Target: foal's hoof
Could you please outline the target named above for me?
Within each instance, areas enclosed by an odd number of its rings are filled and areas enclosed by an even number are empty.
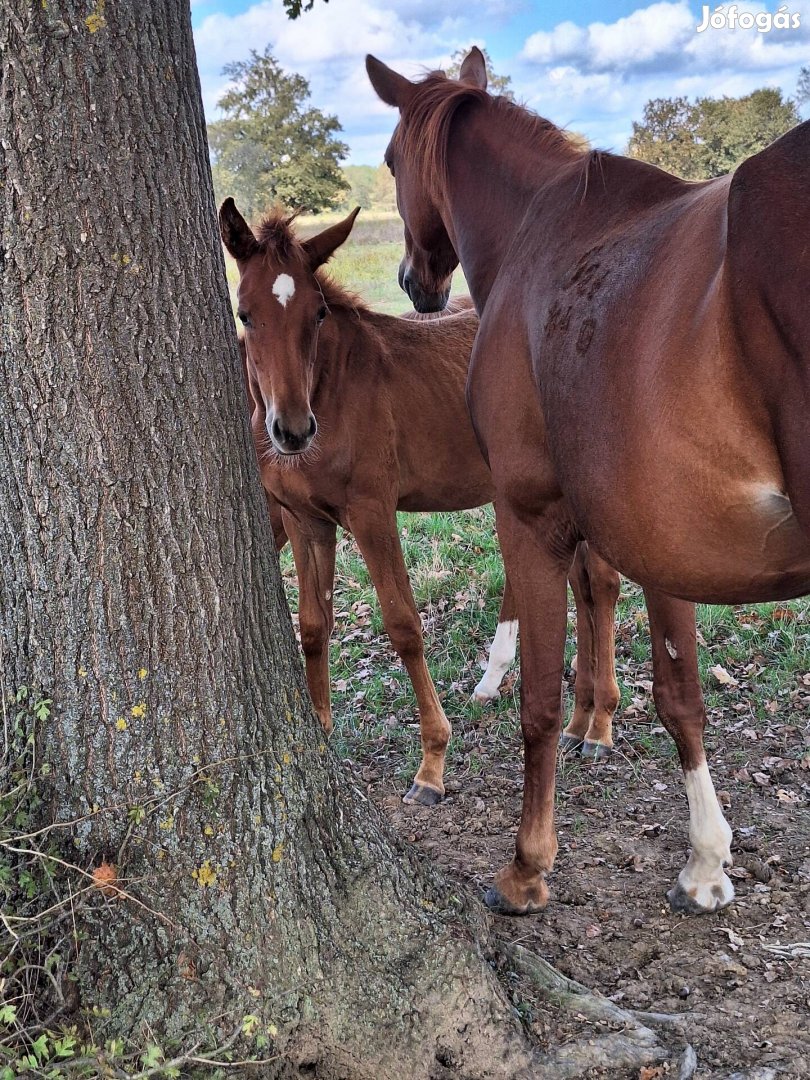
[[[472,696],[472,700],[477,704],[483,706],[487,705],[500,698],[500,691],[497,689],[492,690],[479,683],[474,690]]]
[[[722,882],[685,888],[679,880],[667,894],[671,910],[675,913],[694,915],[714,913],[729,905],[734,900],[734,889],[729,878],[724,874]]]
[[[403,798],[403,802],[410,805],[430,806],[434,806],[441,802],[444,796],[444,791],[419,782],[414,782],[409,790]]]
[[[586,739],[582,744],[581,755],[583,759],[590,759],[594,761],[601,761],[610,758],[613,752],[613,748],[604,744]]]
[[[564,733],[560,735],[559,744],[560,749],[564,753],[574,752],[584,745],[582,739],[577,736]]]

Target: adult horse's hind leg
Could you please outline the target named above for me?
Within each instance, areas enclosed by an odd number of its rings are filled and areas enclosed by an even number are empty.
[[[334,622],[333,603],[336,538],[336,525],[307,518],[296,519],[284,510],[283,524],[291,543],[299,585],[299,628],[309,690],[314,706],[325,732],[329,734],[332,728],[329,670],[329,641]]]
[[[675,741],[683,770],[690,815],[689,836],[692,850],[686,865],[667,896],[673,910],[690,913],[712,912],[729,904],[734,899],[734,888],[723,868],[731,865],[730,844],[732,833],[721,811],[705,758],[703,735],[706,719],[698,672],[694,604],[645,589],[652,643],[655,705],[662,722]]]
[[[582,757],[599,760],[610,755],[613,745],[612,730],[613,718],[619,703],[620,695],[615,673],[615,616],[620,587],[619,574],[585,543],[580,542],[569,576],[577,610],[577,662],[574,712],[559,741],[564,750],[581,748]]]
[[[488,663],[484,675],[473,691],[473,699],[481,704],[499,698],[499,688],[504,676],[514,661],[516,653],[518,632],[517,612],[509,579],[506,577],[496,633],[490,646]]]
[[[395,512],[369,500],[361,505],[353,504],[347,513],[348,524],[358,543],[379,599],[384,625],[393,646],[407,669],[418,702],[422,752],[422,762],[411,787],[404,797],[406,803],[433,805],[439,802],[444,794],[443,776],[446,750],[451,729],[438,698],[425,661],[421,622],[414,600],[397,532]]]

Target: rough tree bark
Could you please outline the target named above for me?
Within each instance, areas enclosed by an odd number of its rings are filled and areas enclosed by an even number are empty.
[[[94,889],[76,913],[73,968],[78,1016],[92,1014],[96,1042],[114,1035],[135,1046],[155,1037],[171,1051],[214,1049],[251,1013],[272,1036],[269,1062],[251,1075],[342,1077],[564,1077],[582,1070],[574,1055],[541,1058],[529,1045],[476,941],[484,922],[397,842],[330,752],[308,702],[254,462],[216,222],[187,0],[5,0],[0,8],[0,172],[0,316],[0,642],[4,701],[21,686],[36,687],[54,701],[54,712],[35,729],[41,776],[38,822],[67,861],[88,872],[109,862],[126,899]]]
[[[106,858],[133,900],[94,896],[78,912],[81,947],[75,964],[81,1010],[110,1010],[96,1037],[122,1036],[138,1045],[148,1030],[172,1047],[214,1046],[249,1012],[275,1032],[267,1075],[369,1076],[432,1075],[443,1061],[457,1076],[518,1076],[531,1058],[504,997],[440,884],[402,852],[328,749],[309,705],[253,462],[212,193],[187,0],[5,0],[0,13],[2,175],[2,360],[0,364],[0,615],[4,693],[34,685],[54,699],[54,715],[37,730],[39,759],[51,768],[41,787],[40,823],[74,823],[57,832],[65,858],[90,871]]]

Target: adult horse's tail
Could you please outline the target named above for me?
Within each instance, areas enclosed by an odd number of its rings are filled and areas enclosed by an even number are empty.
[[[729,192],[727,266],[734,327],[743,356],[769,414],[789,496],[795,515],[810,534],[810,123],[806,121],[742,164],[733,176]]]

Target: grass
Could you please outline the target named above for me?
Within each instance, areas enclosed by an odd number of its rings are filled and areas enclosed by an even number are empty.
[[[517,677],[514,671],[505,678],[501,699],[485,709],[471,702],[470,694],[480,675],[497,622],[503,578],[491,507],[457,514],[399,514],[401,539],[425,633],[429,667],[454,732],[448,756],[449,775],[476,775],[498,763],[511,768],[519,755]],[[383,631],[379,608],[363,562],[351,537],[344,535],[339,542],[335,599],[337,616],[331,651],[333,703],[336,726],[333,743],[340,756],[389,773],[401,786],[408,783],[419,762],[419,740],[414,698],[404,668],[394,654]],[[711,731],[766,730],[777,711],[783,723],[791,714],[791,701],[808,692],[810,680],[810,599],[791,603],[738,607],[698,607],[699,663]],[[656,718],[651,692],[652,670],[646,614],[641,589],[624,581],[617,613],[617,671],[622,694],[617,720],[636,756],[673,760],[676,749]],[[565,660],[569,673],[568,712],[573,701],[570,665],[576,647],[574,601],[569,595],[569,629]],[[291,555],[282,553],[282,567],[292,607],[298,601]],[[709,670],[721,664],[738,685],[722,685]]]

